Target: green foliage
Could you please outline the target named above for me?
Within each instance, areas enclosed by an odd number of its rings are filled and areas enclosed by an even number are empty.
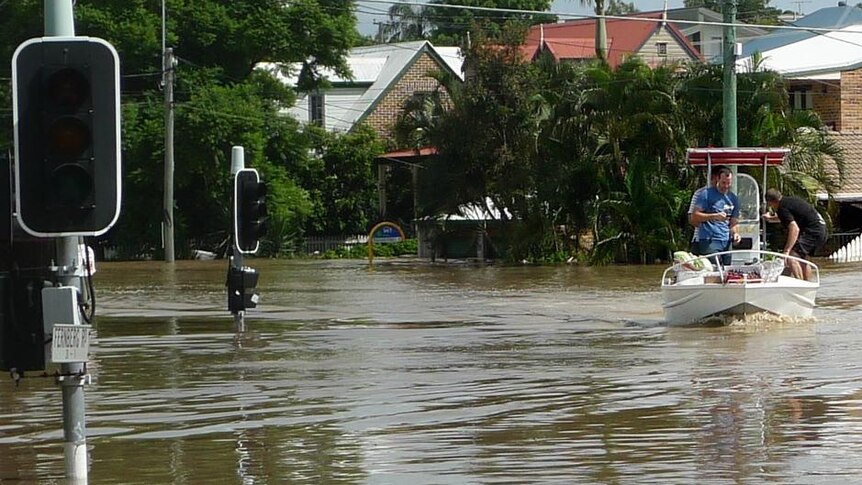
[[[246,166],[257,168],[269,185],[270,238],[264,242],[264,253],[276,255],[293,249],[323,199],[316,179],[301,180],[302,168],[314,164],[308,152],[314,143],[295,121],[279,113],[293,103],[294,95],[270,75],[253,70],[259,62],[305,63],[303,83],[314,85],[315,75],[323,66],[348,75],[344,56],[357,39],[352,1],[336,0],[194,0],[167,1],[167,42],[180,61],[175,72],[175,233],[179,257],[191,246],[223,252],[227,247],[230,223],[230,147],[244,145]],[[120,54],[123,91],[123,204],[120,222],[106,237],[108,244],[151,249],[161,247],[164,165],[164,97],[159,85],[162,76],[161,3],[150,0],[98,0],[75,5],[76,34],[103,37],[113,44]],[[26,39],[43,35],[41,0],[17,0],[4,3],[0,34],[7,60],[17,44]],[[346,140],[331,143],[340,148],[336,154],[323,154],[333,174],[341,156],[355,157],[346,146],[353,142]],[[347,206],[375,199],[365,190],[349,194],[361,184],[357,181],[343,189],[351,200]],[[11,125],[0,131],[0,140],[11,141]],[[367,170],[360,172],[366,186],[371,178]],[[331,205],[345,204],[329,195]],[[9,109],[7,95],[0,109]],[[356,143],[370,143],[366,138]]]
[[[600,61],[578,65],[557,63],[545,55],[527,65],[517,51],[519,30],[509,27],[492,39],[477,35],[467,54],[471,69],[467,83],[447,90],[448,97],[432,95],[408,109],[399,122],[400,144],[411,147],[433,145],[440,151],[435,160],[423,163],[426,183],[420,187],[421,216],[452,214],[463,204],[484,205],[488,199],[497,207],[505,207],[512,216],[502,216],[497,243],[510,260],[538,262],[588,258],[592,263],[645,262],[668,258],[672,251],[688,245],[686,211],[691,192],[703,183],[703,173],[686,166],[685,148],[721,144],[722,77],[720,67],[697,65],[664,65],[653,68],[632,57],[615,69]],[[830,157],[842,166],[841,154],[827,136],[818,117],[789,110],[783,79],[773,72],[755,70],[738,76],[739,136],[741,146],[792,146],[783,180],[809,189],[834,188],[835,182],[823,165]]]
[[[782,12],[780,9],[768,6],[770,0],[737,0],[737,21],[752,24],[777,25],[782,24],[778,17]],[[695,7],[703,7],[718,12],[722,12],[723,0],[684,0],[684,6],[688,8]]]
[[[477,26],[481,26],[485,34],[497,39],[505,31],[504,27],[507,23],[518,22],[530,25],[555,22],[556,17],[550,14],[544,15],[525,14],[508,11],[495,11],[491,9],[502,9],[544,12],[550,8],[552,0],[431,0],[426,15],[433,27],[432,42],[436,45],[466,45],[466,35],[468,31],[475,32]],[[489,10],[460,9],[443,7],[434,7],[435,4],[458,5],[488,8]]]

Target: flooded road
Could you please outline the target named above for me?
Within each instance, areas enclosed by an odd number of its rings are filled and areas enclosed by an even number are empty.
[[[307,483],[850,483],[862,475],[862,293],[862,264],[825,267],[814,320],[756,319],[721,327],[677,328],[663,325],[658,284],[663,267],[527,267],[435,265],[413,261],[379,261],[371,271],[363,261],[252,261],[261,274],[262,305],[249,313],[245,332],[237,333],[225,305],[226,262],[104,263],[94,279],[98,301],[90,368],[94,383],[86,388],[90,484]],[[63,483],[61,390],[49,379],[25,378],[17,389],[9,378],[0,381],[0,483]]]

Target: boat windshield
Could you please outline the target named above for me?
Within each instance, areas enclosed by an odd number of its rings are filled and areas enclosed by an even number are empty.
[[[754,178],[746,174],[737,174],[737,185],[736,192],[740,206],[740,222],[747,221],[758,221],[760,216],[760,197],[758,185]]]

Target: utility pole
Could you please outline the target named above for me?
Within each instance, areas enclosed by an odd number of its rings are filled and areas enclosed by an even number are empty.
[[[736,0],[725,0],[723,6],[723,20],[725,24],[724,31],[723,60],[723,141],[724,147],[737,147],[737,101],[736,62],[736,30],[735,26],[737,10]]]
[[[173,91],[174,83],[174,69],[176,65],[172,48],[164,48],[163,71],[165,103],[164,109],[165,113],[165,151],[164,174],[164,199],[163,203],[164,209],[163,230],[164,242],[165,262],[171,263],[175,261],[174,232],[174,218],[173,214],[174,202],[174,95]]]
[[[737,89],[736,66],[737,51],[736,30],[737,0],[724,0],[723,9],[724,32],[723,59],[723,143],[725,147],[738,147],[737,130]],[[737,192],[737,165],[731,165],[732,181],[731,191]]]

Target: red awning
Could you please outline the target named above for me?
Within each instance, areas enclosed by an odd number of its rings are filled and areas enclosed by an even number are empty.
[[[791,150],[784,148],[694,148],[687,150],[687,155],[688,163],[693,166],[706,166],[709,160],[711,164],[761,166],[765,163],[770,166],[779,165],[783,163],[786,156]]]
[[[408,149],[390,152],[378,156],[377,158],[388,158],[399,159],[408,158],[429,156],[438,154],[436,147],[424,147],[417,149]]]

